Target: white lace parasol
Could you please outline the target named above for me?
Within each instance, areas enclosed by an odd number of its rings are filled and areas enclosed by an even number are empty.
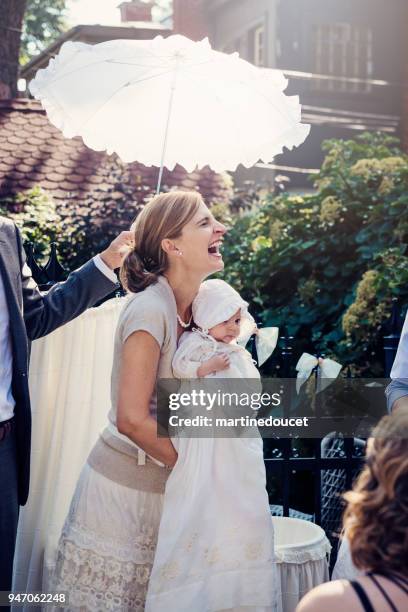
[[[152,40],[114,40],[94,45],[66,41],[57,57],[51,60],[47,68],[39,70],[30,85],[31,93],[41,101],[51,122],[67,137],[81,136],[85,144],[93,149],[117,153],[124,162],[138,161],[143,164],[171,168],[180,163],[188,172],[208,165],[217,172],[236,169],[239,164],[250,167],[259,161],[269,162],[286,147],[290,149],[302,143],[308,135],[310,126],[300,123],[301,109],[298,98],[285,96],[286,81],[281,72],[258,68],[239,58],[238,54],[225,54],[212,49],[207,39],[196,43],[178,34],[165,38],[159,36]]]

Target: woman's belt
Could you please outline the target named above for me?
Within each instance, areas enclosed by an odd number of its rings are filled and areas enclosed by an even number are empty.
[[[167,479],[171,472],[171,468],[159,466],[151,460],[149,456],[146,456],[146,463],[139,466],[137,454],[129,454],[129,445],[110,433],[106,430],[104,430],[95,445],[88,458],[87,462],[90,467],[110,480],[117,483],[130,488],[142,491],[154,493],[163,494]]]
[[[122,441],[124,443],[119,447],[115,447],[125,453],[133,455],[137,452],[138,464],[143,466],[146,462],[147,455],[144,450],[137,446],[134,442],[124,435],[119,433],[116,426],[109,421],[105,429],[101,434],[103,439],[105,434],[110,434],[117,439]],[[164,467],[164,464],[160,462],[154,458],[149,455],[149,459],[150,459],[159,466]]]

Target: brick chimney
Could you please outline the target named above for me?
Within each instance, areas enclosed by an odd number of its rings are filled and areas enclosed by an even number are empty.
[[[152,9],[155,4],[154,2],[145,2],[141,0],[131,0],[120,3],[119,7],[121,14],[121,23],[130,22],[152,22]]]
[[[209,31],[207,13],[205,6],[205,0],[173,0],[173,30],[175,34],[182,34],[196,41],[201,40],[209,35]]]

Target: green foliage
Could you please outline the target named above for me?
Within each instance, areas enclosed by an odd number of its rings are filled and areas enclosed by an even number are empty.
[[[150,187],[144,184],[140,176],[130,175],[127,166],[118,159],[110,157],[99,171],[101,176],[106,177],[106,188],[89,193],[88,197],[78,204],[68,200],[59,209],[67,238],[59,247],[59,252],[65,266],[71,270],[81,265],[93,256],[105,249],[112,240],[123,230],[127,230],[143,206],[147,198],[152,195]]]
[[[87,198],[79,202],[69,201],[56,203],[50,195],[39,187],[18,194],[14,197],[0,200],[0,213],[14,220],[22,232],[24,241],[32,241],[35,246],[35,252],[41,263],[48,257],[50,242],[56,242],[60,261],[67,270],[73,270],[101,251],[123,230],[128,229],[147,198],[152,195],[150,187],[145,185],[134,176],[130,176],[125,164],[114,158],[108,159],[104,167],[99,169],[101,176],[106,177],[106,189],[90,192]]]
[[[31,57],[39,53],[43,50],[57,38],[65,28],[65,20],[66,0],[27,0],[27,6],[24,20],[20,54],[20,63],[24,64],[29,61]]]
[[[43,190],[39,187],[34,187],[11,198],[3,199],[0,203],[0,214],[6,216],[14,221],[21,231],[24,242],[33,242],[36,247],[36,253],[40,263],[43,263],[49,252],[49,245],[53,242],[62,243],[64,240],[64,233],[62,220],[56,209],[56,206],[52,198]]]
[[[98,168],[97,172],[101,182],[81,199],[72,198],[68,200],[54,202],[52,198],[38,187],[22,194],[0,201],[0,212],[6,216],[12,217],[23,230],[24,238],[35,243],[37,253],[42,256],[49,251],[48,244],[53,241],[57,243],[59,258],[65,268],[70,271],[83,264],[95,254],[104,250],[115,237],[123,230],[127,230],[147,200],[155,194],[156,177],[146,177],[122,162],[115,156],[109,156]],[[229,209],[222,202],[217,205],[217,215],[221,216],[228,225],[233,222]],[[213,180],[213,184],[222,194],[223,198],[228,191],[228,183],[217,175]],[[163,191],[171,188],[167,185],[163,185]]]
[[[382,375],[382,354],[379,328],[390,314],[392,297],[408,299],[408,260],[406,248],[408,233],[408,157],[397,148],[395,140],[383,135],[365,134],[353,141],[328,141],[324,144],[327,155],[315,183],[316,193],[300,196],[285,194],[275,197],[268,194],[250,215],[237,219],[226,238],[224,251],[225,269],[224,278],[233,284],[252,305],[264,325],[278,325],[296,338],[298,351],[307,350],[335,356],[343,363],[353,365],[356,372],[372,375]]]
[[[392,298],[397,297],[403,305],[408,299],[408,255],[406,247],[408,236],[408,157],[397,148],[394,140],[386,136],[365,134],[354,141],[328,141],[325,145],[327,155],[315,184],[317,190],[308,196],[257,194],[252,208],[239,206],[237,215],[224,205],[213,205],[214,215],[231,228],[226,236],[224,250],[225,270],[223,277],[237,288],[250,303],[255,314],[264,325],[276,325],[295,337],[296,354],[305,350],[333,356],[345,364],[350,364],[356,373],[372,376],[383,375],[383,354],[382,345],[383,326],[391,311]],[[45,256],[49,251],[49,242],[56,241],[63,266],[73,269],[101,250],[123,229],[127,229],[151,191],[130,175],[124,165],[112,159],[104,169],[112,187],[107,191],[93,193],[81,204],[67,203],[56,208],[52,198],[38,187],[0,203],[0,213],[12,217],[22,230],[24,239],[35,242],[39,254]]]
[[[229,227],[233,224],[234,220],[231,210],[228,204],[224,203],[216,203],[211,206],[211,211],[216,219],[227,227]]]

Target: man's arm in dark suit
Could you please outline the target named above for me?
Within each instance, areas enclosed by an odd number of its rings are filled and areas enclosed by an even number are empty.
[[[20,256],[23,298],[24,317],[28,338],[32,340],[46,335],[76,317],[98,301],[119,287],[119,283],[114,283],[98,269],[92,260],[77,270],[71,273],[66,281],[56,284],[46,293],[42,294],[39,290],[37,285],[32,277],[30,269],[27,264],[20,233],[16,227],[16,236]]]

